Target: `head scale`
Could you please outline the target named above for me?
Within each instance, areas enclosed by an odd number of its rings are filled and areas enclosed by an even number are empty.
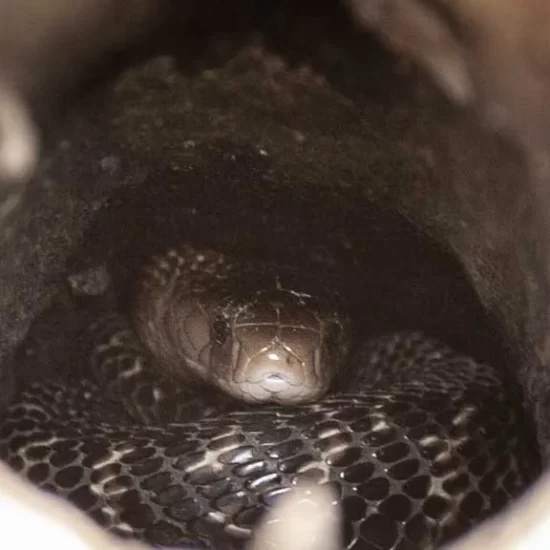
[[[165,259],[159,264],[164,274],[144,285],[139,293],[136,312],[136,327],[141,338],[159,365],[177,378],[187,379],[196,375],[239,399],[250,402],[304,403],[314,401],[325,394],[344,363],[350,339],[350,323],[335,293],[312,295],[295,289],[303,287],[303,278],[294,271],[275,271],[272,266],[261,267],[229,261],[223,256],[211,251],[197,253],[190,249],[185,256],[167,257],[175,262],[174,267]],[[281,273],[286,283],[281,285]]]
[[[309,296],[281,289],[259,292],[246,303],[232,303],[212,321],[212,340],[210,352],[210,370],[216,384],[229,393],[248,402],[304,403],[314,401],[326,393],[344,361],[349,339],[347,321],[343,315]]]

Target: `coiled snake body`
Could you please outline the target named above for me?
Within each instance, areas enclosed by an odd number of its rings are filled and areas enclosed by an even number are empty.
[[[522,408],[499,372],[418,333],[397,332],[367,340],[345,361],[353,334],[343,301],[334,293],[324,291],[297,270],[264,263],[239,263],[218,253],[185,246],[156,259],[133,295],[129,326],[125,318],[104,304],[87,306],[94,320],[85,329],[91,360],[72,365],[64,377],[26,384],[7,412],[0,431],[2,457],[37,485],[65,496],[113,532],[168,546],[241,547],[267,506],[303,478],[331,485],[345,515],[344,544],[349,549],[396,549],[433,548],[501,508],[538,475],[538,463],[525,430]]]

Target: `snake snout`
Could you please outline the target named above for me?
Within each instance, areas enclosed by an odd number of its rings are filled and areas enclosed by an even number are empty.
[[[292,290],[277,287],[236,298],[225,303],[222,314],[211,315],[210,345],[203,348],[209,353],[202,362],[209,367],[208,376],[211,381],[226,392],[238,399],[253,403],[266,403],[295,404],[309,403],[320,398],[328,391],[339,368],[345,348],[345,330],[332,331],[340,319],[338,312],[312,296]]]
[[[260,386],[262,390],[272,395],[279,400],[283,400],[290,397],[306,384],[305,376],[303,371],[304,367],[299,360],[287,352],[277,351],[271,351],[261,354],[248,361],[244,371],[243,376],[248,384]]]
[[[293,385],[291,380],[289,380],[287,376],[275,373],[273,374],[268,374],[260,383],[264,389],[271,392],[275,394],[280,393],[286,390],[291,385]]]
[[[311,354],[306,357],[300,356],[279,342],[275,341],[266,349],[259,350],[255,353],[240,353],[235,368],[234,382],[240,390],[245,400],[255,402],[272,402],[292,404],[309,402],[317,398],[327,390],[324,378],[316,374],[319,370],[319,365],[314,366],[315,358],[320,359],[315,354]]]

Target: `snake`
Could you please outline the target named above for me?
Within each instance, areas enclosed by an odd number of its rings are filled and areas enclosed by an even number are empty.
[[[3,461],[33,483],[72,502],[110,532],[161,547],[243,548],[266,512],[283,495],[305,480],[328,486],[342,512],[342,546],[348,550],[434,549],[502,509],[538,476],[540,465],[517,386],[501,369],[476,360],[417,330],[366,335],[358,334],[344,293],[331,287],[320,273],[278,263],[231,257],[217,250],[184,244],[150,257],[130,286],[128,303],[123,307],[111,296],[72,296],[79,320],[75,342],[83,354],[43,378],[24,380],[0,423],[0,453]]]

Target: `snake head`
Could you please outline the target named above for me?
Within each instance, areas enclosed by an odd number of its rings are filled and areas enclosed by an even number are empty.
[[[316,285],[316,278],[294,269],[270,264],[235,262],[213,251],[198,252],[188,246],[183,252],[167,254],[156,262],[139,287],[134,311],[135,327],[140,339],[159,368],[170,373],[174,379],[188,383],[198,378],[215,386],[232,396],[250,403],[272,402],[286,404],[308,403],[320,398],[329,390],[345,361],[349,347],[351,323],[341,296],[324,279]]]
[[[306,296],[283,290],[259,293],[248,304],[237,306],[233,303],[229,313],[217,317],[212,323],[210,358],[212,381],[225,391],[242,400],[253,403],[273,402],[287,404],[307,403],[322,397],[329,389],[342,364],[347,348],[348,331],[346,319],[338,313]]]

